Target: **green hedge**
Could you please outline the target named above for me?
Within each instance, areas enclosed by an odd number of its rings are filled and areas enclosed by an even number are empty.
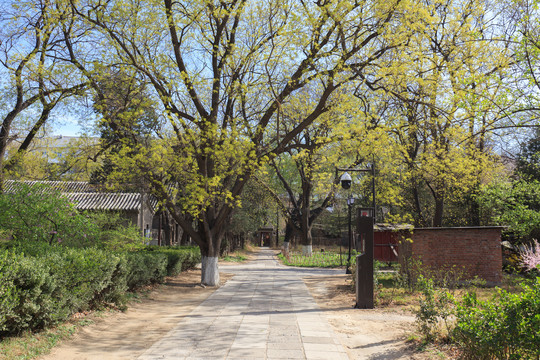
[[[167,247],[151,246],[146,249],[149,251],[165,254],[168,258],[167,275],[172,276],[179,274],[181,272],[194,268],[201,260],[200,250],[198,247],[182,246],[171,246]]]
[[[464,297],[463,301],[456,306],[456,325],[453,334],[457,342],[462,348],[464,352],[464,357],[475,359],[540,359],[540,278],[536,278],[531,285],[525,285],[523,291],[515,294],[500,290],[494,298],[489,301],[482,301],[477,299],[475,293],[470,293]]]
[[[152,249],[130,253],[112,253],[93,248],[77,249],[59,246],[50,246],[43,243],[33,242],[0,249],[0,335],[16,333],[26,329],[38,329],[66,319],[76,312],[100,307],[110,303],[120,306],[124,306],[126,290],[153,283],[162,282],[166,275],[174,275],[180,270],[193,266],[200,261],[200,254],[197,248],[176,248]]]
[[[23,256],[12,251],[1,251],[0,256],[0,334],[16,332],[29,328],[40,328],[48,325],[58,320],[57,313],[59,299],[56,296],[58,288],[57,282],[42,262],[37,259]]]
[[[165,254],[142,252],[127,253],[127,285],[129,289],[133,289],[139,286],[145,285],[162,281],[166,275],[167,263],[167,258]]]

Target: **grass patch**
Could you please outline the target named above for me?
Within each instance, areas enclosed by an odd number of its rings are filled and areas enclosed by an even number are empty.
[[[248,258],[243,252],[242,252],[238,251],[232,254],[229,254],[223,257],[221,260],[227,262],[243,262],[249,259]]]
[[[279,259],[287,266],[306,267],[335,268],[347,265],[347,254],[341,254],[334,252],[327,251],[321,252],[313,252],[310,257],[303,256],[301,252],[290,251],[288,258],[281,254],[278,255]],[[356,252],[351,257],[351,264],[354,264],[356,259]]]
[[[375,293],[376,307],[386,307],[397,306],[410,311],[417,311],[419,307],[419,300],[422,296],[422,292],[414,286],[407,286],[397,270],[396,271],[380,272],[376,272],[376,284]],[[523,290],[522,285],[523,277],[514,275],[505,275],[502,284],[497,287],[491,287],[471,286],[460,288],[448,289],[457,299],[461,299],[466,294],[471,291],[475,292],[479,300],[489,300],[501,289],[514,293],[518,293]],[[351,292],[355,291],[353,286],[351,286]]]
[[[53,328],[48,329],[37,333],[33,333],[29,331],[25,332],[19,336],[4,338],[0,343],[0,360],[18,360],[33,359],[39,356],[46,354],[61,341],[67,339],[72,336],[79,327],[87,325],[92,322],[82,319],[74,322],[65,323]]]

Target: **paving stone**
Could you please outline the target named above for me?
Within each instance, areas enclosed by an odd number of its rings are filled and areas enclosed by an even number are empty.
[[[333,337],[328,336],[324,337],[303,336],[302,336],[302,341],[305,345],[306,343],[325,344],[338,344],[338,340]]]
[[[262,348],[231,348],[227,356],[227,359],[231,359],[235,360],[239,358],[260,359],[264,359],[266,356],[266,349]]]
[[[327,331],[318,331],[318,329],[300,329],[301,335],[304,337],[327,337],[329,336],[329,332]]]
[[[308,360],[347,360],[349,359],[346,353],[342,352],[334,352],[312,351],[307,351],[305,352],[306,358]]]
[[[287,342],[279,343],[268,342],[267,344],[267,348],[268,350],[272,349],[283,350],[302,350],[303,348],[303,344],[299,341],[292,341]]]
[[[286,343],[291,341],[296,342],[302,342],[300,337],[280,336],[271,336],[273,337],[268,337],[267,343],[272,343],[281,344]]]
[[[268,349],[267,352],[267,356],[271,358],[290,359],[302,359],[304,358],[304,354],[303,350],[294,349]]]
[[[237,274],[223,286],[217,290],[187,316],[179,319],[177,327],[171,331],[142,355],[139,359],[146,360],[169,359],[232,359],[236,360],[249,359],[327,359],[348,359],[345,351],[330,327],[323,313],[318,307],[301,278],[307,274],[329,274],[342,272],[323,269],[300,269],[283,267],[275,262],[272,250],[262,250],[255,261],[245,264],[224,267],[220,270]],[[171,314],[171,321],[175,315]]]
[[[310,351],[314,351],[314,352],[318,351],[327,352],[338,352],[342,350],[341,346],[334,344],[327,343],[327,344],[308,343],[304,343],[304,348],[306,352]]]

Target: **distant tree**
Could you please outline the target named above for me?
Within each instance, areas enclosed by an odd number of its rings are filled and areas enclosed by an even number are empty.
[[[241,206],[233,213],[230,224],[228,225],[227,230],[237,233],[253,234],[259,229],[273,223],[276,215],[276,206],[273,202],[273,200],[268,192],[256,182],[252,179],[247,183],[245,188],[241,195]]]
[[[9,164],[9,178],[32,180],[57,180],[88,181],[92,173],[100,166],[99,162],[92,161],[100,151],[100,145],[95,138],[83,136],[66,140],[45,133],[45,134],[34,140],[32,144],[18,159],[16,163]],[[17,151],[17,146],[11,146],[8,150]]]
[[[94,86],[96,91],[93,101],[93,108],[100,118],[96,124],[101,137],[105,142],[103,146],[107,148],[112,146],[118,148],[124,144],[133,145],[143,142],[145,137],[153,135],[158,128],[158,111],[147,89],[148,85],[138,79],[135,74],[129,74],[123,68],[111,67],[104,69],[98,68],[93,70]]]
[[[314,122],[292,139],[286,151],[270,163],[276,181],[279,185],[274,187],[266,185],[287,221],[288,236],[292,231],[299,236],[304,255],[311,256],[312,252],[312,228],[316,221],[333,202],[335,195],[335,188],[339,181],[335,176],[336,166],[345,162],[350,154],[346,149],[350,139],[359,136],[360,129],[359,118],[354,110],[354,99],[350,99],[345,93],[334,97],[332,101],[336,103],[331,110],[321,116]],[[286,130],[294,127],[305,118],[304,109],[308,107],[310,95],[304,97],[283,107],[282,128]],[[345,167],[355,165],[358,161],[351,160]]]
[[[481,191],[478,196],[478,200],[481,205],[481,212],[486,225],[498,225],[509,226],[505,232],[516,242],[521,243],[527,243],[535,239],[540,238],[540,182],[536,180],[527,181],[523,180],[515,181],[501,181],[483,186]]]
[[[108,155],[112,152],[116,152],[122,147],[127,146],[135,149],[136,146],[147,144],[150,137],[154,136],[159,127],[159,115],[154,103],[148,94],[147,85],[143,83],[133,74],[128,74],[123,68],[111,67],[104,69],[98,67],[93,70],[91,76],[94,80],[92,84],[94,89],[93,108],[99,119],[96,125],[101,141],[101,151],[94,159],[100,158],[101,166],[93,171],[89,182],[105,184],[108,180],[108,176],[116,169],[115,161]],[[119,184],[125,190],[133,186],[133,184]]]
[[[81,94],[86,87],[86,80],[79,78],[75,69],[62,59],[67,52],[63,39],[71,34],[73,20],[70,16],[69,8],[65,4],[48,1],[24,0],[3,2],[0,6],[0,75],[3,79],[5,105],[5,109],[0,109],[0,192],[1,190],[5,171],[16,164],[18,160],[27,150],[38,132],[50,118],[53,109],[69,98]],[[25,139],[10,154],[10,158],[6,159],[8,147],[15,137]],[[23,126],[20,120],[25,114],[30,121]],[[16,125],[22,133],[11,133]],[[28,113],[38,114],[30,117]]]
[[[521,145],[521,150],[517,157],[516,168],[516,176],[523,179],[540,181],[540,127],[534,130],[534,134],[528,141]]]
[[[488,176],[495,163],[488,145],[490,131],[497,129],[502,123],[509,105],[504,100],[509,97],[510,91],[502,85],[502,79],[507,76],[512,54],[503,41],[491,42],[498,30],[492,17],[483,16],[489,11],[489,2],[478,0],[467,2],[446,0],[437,2],[425,1],[425,8],[431,20],[424,30],[413,37],[401,56],[402,72],[374,81],[367,79],[363,85],[379,91],[375,100],[387,104],[378,108],[385,110],[378,125],[387,128],[395,139],[395,144],[399,150],[399,161],[396,165],[408,179],[406,187],[406,212],[411,213],[417,226],[441,226],[446,222],[445,212],[449,203],[460,197],[473,197],[479,186],[481,178]]]

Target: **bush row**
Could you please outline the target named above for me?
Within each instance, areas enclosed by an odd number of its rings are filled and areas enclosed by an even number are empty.
[[[19,332],[26,329],[39,329],[66,319],[74,313],[111,304],[124,307],[127,290],[151,283],[161,282],[166,275],[172,275],[194,266],[200,259],[200,252],[194,248],[172,249],[174,248],[144,250],[128,253],[112,253],[93,248],[79,249],[48,245],[43,243],[33,242],[28,245],[19,244],[8,248],[0,249],[0,336]]]
[[[474,293],[469,293],[457,306],[455,311],[456,322],[453,334],[455,340],[462,348],[469,358],[480,359],[540,359],[540,278],[536,278],[532,284],[524,286],[523,292],[515,294],[500,290],[492,301],[480,301]]]
[[[168,259],[167,268],[167,274],[172,276],[192,268],[196,265],[201,262],[200,250],[198,247],[184,246],[163,247],[157,246],[148,246],[147,251],[159,253],[166,255]]]
[[[441,332],[440,327],[443,322],[447,340],[459,346],[462,351],[462,358],[469,359],[540,359],[540,276],[528,284],[522,284],[524,290],[515,294],[500,289],[494,297],[486,301],[479,300],[474,292],[467,293],[461,300],[457,300],[450,291],[436,288],[432,280],[421,279],[420,283],[423,294],[416,316],[419,329],[427,342],[433,339]]]

